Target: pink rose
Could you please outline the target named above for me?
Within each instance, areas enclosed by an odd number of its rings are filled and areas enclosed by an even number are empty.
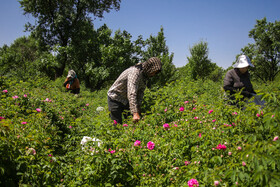
[[[137,140],[134,142],[134,146],[140,146],[141,142],[142,141]]]
[[[8,93],[8,91],[6,90],[1,91],[4,93]]]
[[[150,150],[153,150],[155,146],[156,145],[152,142],[150,140],[147,144],[147,148]]]
[[[179,111],[180,109],[180,111],[184,111],[184,107],[180,107]]]
[[[219,181],[214,181],[214,186],[218,186],[219,185]]]
[[[190,179],[188,182],[188,186],[191,187],[198,187],[199,185],[198,181],[195,179]]]
[[[37,113],[38,112],[41,112],[41,109],[40,108],[36,108]]]
[[[279,137],[277,136],[275,137],[274,137],[273,141],[275,141],[279,139]]]
[[[23,123],[20,123],[24,125],[28,123],[26,122],[22,122]]]
[[[242,162],[242,166],[246,166],[246,164],[243,160]]]
[[[220,144],[215,148],[220,150],[222,150],[220,149],[225,150],[227,147],[224,145]]]
[[[190,164],[190,161],[186,161],[184,162],[186,166]]]
[[[209,110],[208,114],[209,113],[210,115],[213,111],[214,110]]]
[[[19,97],[16,95],[11,98],[16,99]]]
[[[123,127],[127,127],[128,125],[127,124],[123,124]]]
[[[169,123],[168,125],[167,123],[163,125],[164,129],[167,130],[170,128]]]

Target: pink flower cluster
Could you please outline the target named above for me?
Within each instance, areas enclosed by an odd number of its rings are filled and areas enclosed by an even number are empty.
[[[52,100],[48,98],[47,98],[43,101],[46,102],[52,102]]]
[[[199,185],[198,181],[195,179],[190,179],[188,182],[188,186],[191,187],[198,187]]]
[[[19,97],[16,95],[11,98],[16,99]]]
[[[220,150],[222,150],[220,149],[225,150],[227,148],[224,144],[220,144],[215,148]]]
[[[111,149],[110,147],[108,151],[112,154],[113,154],[117,151]]]
[[[186,166],[190,164],[190,161],[185,161],[185,164]]]

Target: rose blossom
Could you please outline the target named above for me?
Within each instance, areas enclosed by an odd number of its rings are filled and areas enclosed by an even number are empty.
[[[209,110],[208,114],[209,113],[210,115],[213,111],[214,110]]]
[[[190,179],[188,182],[188,186],[191,187],[198,187],[199,185],[198,181],[195,179]]]
[[[40,108],[36,108],[37,113],[38,112],[41,112],[41,109]]]
[[[225,150],[227,147],[224,145],[220,144],[215,148],[220,150],[222,150],[220,149]]]
[[[155,145],[153,142],[149,141],[147,144],[147,147],[149,150],[153,150]]]
[[[219,181],[214,181],[214,186],[218,186],[219,185]]]
[[[180,107],[179,111],[180,109],[180,111],[184,111],[184,107]]]
[[[275,141],[279,139],[279,137],[277,136],[275,137],[274,137],[273,141]]]
[[[8,91],[6,90],[1,91],[4,93],[8,93]]]
[[[16,99],[19,97],[16,95],[11,98]]]
[[[164,129],[167,130],[170,128],[169,123],[168,125],[167,123],[163,125]]]
[[[134,146],[140,146],[141,142],[142,141],[137,140],[134,142]]]

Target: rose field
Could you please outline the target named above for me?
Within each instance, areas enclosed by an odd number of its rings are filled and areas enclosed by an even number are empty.
[[[107,89],[94,92],[82,88],[80,95],[76,96],[64,91],[62,77],[53,82],[45,79],[37,79],[24,82],[1,77],[0,84],[1,91],[0,112],[0,151],[1,155],[0,166],[0,186],[187,186],[244,186],[248,187],[261,186],[280,186],[280,140],[278,140],[280,119],[280,84],[276,82],[267,85],[253,82],[254,87],[258,94],[262,95],[267,104],[262,108],[252,103],[243,103],[244,107],[228,106],[221,82],[183,80],[171,83],[163,87],[146,89],[142,109],[142,120],[134,124],[129,117],[123,124],[116,124],[110,119],[107,104]]]

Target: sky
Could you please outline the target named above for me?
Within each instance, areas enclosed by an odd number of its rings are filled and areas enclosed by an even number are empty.
[[[255,43],[248,35],[250,30],[254,28],[256,21],[266,17],[268,22],[280,21],[280,0],[122,0],[119,11],[112,10],[108,13],[105,13],[103,19],[98,18],[93,20],[94,27],[96,29],[105,24],[114,32],[118,30],[124,31],[125,30],[132,35],[132,41],[135,41],[139,35],[142,35],[144,40],[151,36],[156,36],[162,26],[163,27],[167,45],[170,53],[174,53],[173,64],[177,67],[181,67],[187,64],[187,57],[190,57],[190,48],[201,41],[208,43],[209,55],[210,60],[225,69],[231,66],[235,59],[236,55],[241,54],[241,49],[249,43]],[[24,31],[24,25],[28,22],[34,23],[34,18],[30,15],[24,15],[19,3],[15,0],[0,0],[0,48],[5,44],[10,45],[16,39],[20,37],[30,35]]]

